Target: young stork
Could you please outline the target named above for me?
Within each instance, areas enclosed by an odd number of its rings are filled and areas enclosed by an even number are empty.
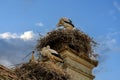
[[[48,59],[49,60],[55,63],[56,61],[59,62],[63,63],[63,60],[60,54],[55,51],[56,50],[51,49],[49,45],[47,45],[47,46],[42,48],[41,53],[43,57],[47,57]]]
[[[74,25],[73,25],[71,20],[66,18],[61,18],[58,23],[57,26],[58,27],[63,26],[65,29],[72,30],[74,29]]]
[[[30,62],[34,62],[35,61],[34,52],[35,51],[32,51],[32,55],[30,60],[28,61]]]

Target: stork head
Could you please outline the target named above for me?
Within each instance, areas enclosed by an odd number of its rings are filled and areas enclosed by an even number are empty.
[[[36,52],[32,51],[33,54]]]
[[[67,22],[71,23],[73,21],[69,20],[71,19],[65,18],[64,17],[60,19],[57,25],[57,27],[63,26],[64,23]]]
[[[41,51],[44,51],[50,49],[50,46],[48,45],[45,47],[41,48]]]
[[[45,47],[48,49],[50,49],[50,46],[48,45]]]

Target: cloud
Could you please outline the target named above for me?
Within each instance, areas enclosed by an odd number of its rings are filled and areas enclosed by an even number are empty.
[[[36,36],[37,38],[37,34],[36,34],[32,31],[27,31],[22,34],[12,33],[8,32],[2,33],[0,35],[0,39],[21,39],[26,41],[27,40],[31,40],[35,38]]]
[[[106,65],[105,67],[106,62],[109,58],[110,54],[111,55],[119,54],[120,52],[120,46],[119,42],[120,38],[119,39],[120,32],[118,31],[109,30],[112,32],[110,32],[105,35],[104,35],[97,37],[97,40],[96,40],[99,44],[97,49],[96,52],[99,53],[98,59],[99,63],[98,67],[95,69],[93,73],[96,74],[102,72],[103,72],[108,69],[107,68]]]
[[[3,33],[0,34],[1,35],[0,38],[0,64],[2,64],[6,66],[11,66],[13,64],[17,64],[23,62],[23,61],[22,59],[29,53],[33,50],[35,50],[36,43],[37,43],[36,39],[38,39],[37,33],[36,35],[33,31],[27,31],[22,34],[14,33],[7,32]]]
[[[44,26],[42,22],[39,22],[34,25],[41,27]]]
[[[118,40],[119,42],[119,38],[120,32],[110,32],[106,34],[106,35],[98,37],[97,42],[98,40],[99,45],[100,44],[98,48],[100,54],[101,53],[107,53],[111,52],[115,51],[113,52],[118,52],[118,49],[120,49],[120,46]]]
[[[13,33],[13,34],[9,32],[5,32],[5,33],[0,34],[0,38],[4,39],[17,38],[18,37],[16,33]]]
[[[115,8],[119,11],[120,11],[120,4],[119,6],[118,2],[114,1],[113,4]]]
[[[114,1],[113,3],[113,7],[115,8],[113,8],[108,12],[109,14],[113,19],[114,20],[118,20],[118,17],[119,13],[117,12],[120,12],[120,4],[116,1]]]
[[[34,39],[35,35],[33,32],[34,31],[28,31],[26,32],[25,32],[21,35],[20,36],[21,39],[25,40],[29,40]]]
[[[103,43],[102,41],[100,47],[101,47],[100,51],[101,50],[100,52],[103,53],[108,53],[112,51],[114,51],[114,50],[116,43],[116,39],[112,38],[114,39],[109,39],[103,40]],[[104,38],[103,37],[103,39],[104,39]],[[113,49],[113,47],[114,47],[114,48]]]

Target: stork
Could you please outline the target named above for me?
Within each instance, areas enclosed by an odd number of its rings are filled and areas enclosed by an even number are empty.
[[[58,27],[62,26],[66,29],[69,30],[73,30],[74,29],[74,25],[73,25],[71,20],[66,18],[61,18],[58,23],[57,26]]]
[[[34,55],[34,51],[32,51],[32,55],[31,58],[29,62],[34,62],[35,60]]]
[[[56,61],[59,62],[63,63],[63,60],[60,54],[56,51],[52,49],[51,49],[49,45],[47,45],[47,46],[42,48],[41,51],[42,56],[49,58],[47,59],[55,63]]]

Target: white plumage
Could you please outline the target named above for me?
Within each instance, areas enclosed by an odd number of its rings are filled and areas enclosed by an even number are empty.
[[[30,61],[28,62],[34,62],[35,61],[34,52],[35,51],[32,51],[32,55]]]
[[[58,52],[52,49],[51,50],[49,44],[47,47],[43,47],[41,51],[42,56],[49,58],[47,59],[49,60],[53,62],[59,61],[57,62],[63,62],[63,60]]]
[[[61,18],[58,23],[57,26],[58,27],[63,26],[65,29],[72,30],[74,29],[74,25],[73,25],[71,20],[66,18]]]

